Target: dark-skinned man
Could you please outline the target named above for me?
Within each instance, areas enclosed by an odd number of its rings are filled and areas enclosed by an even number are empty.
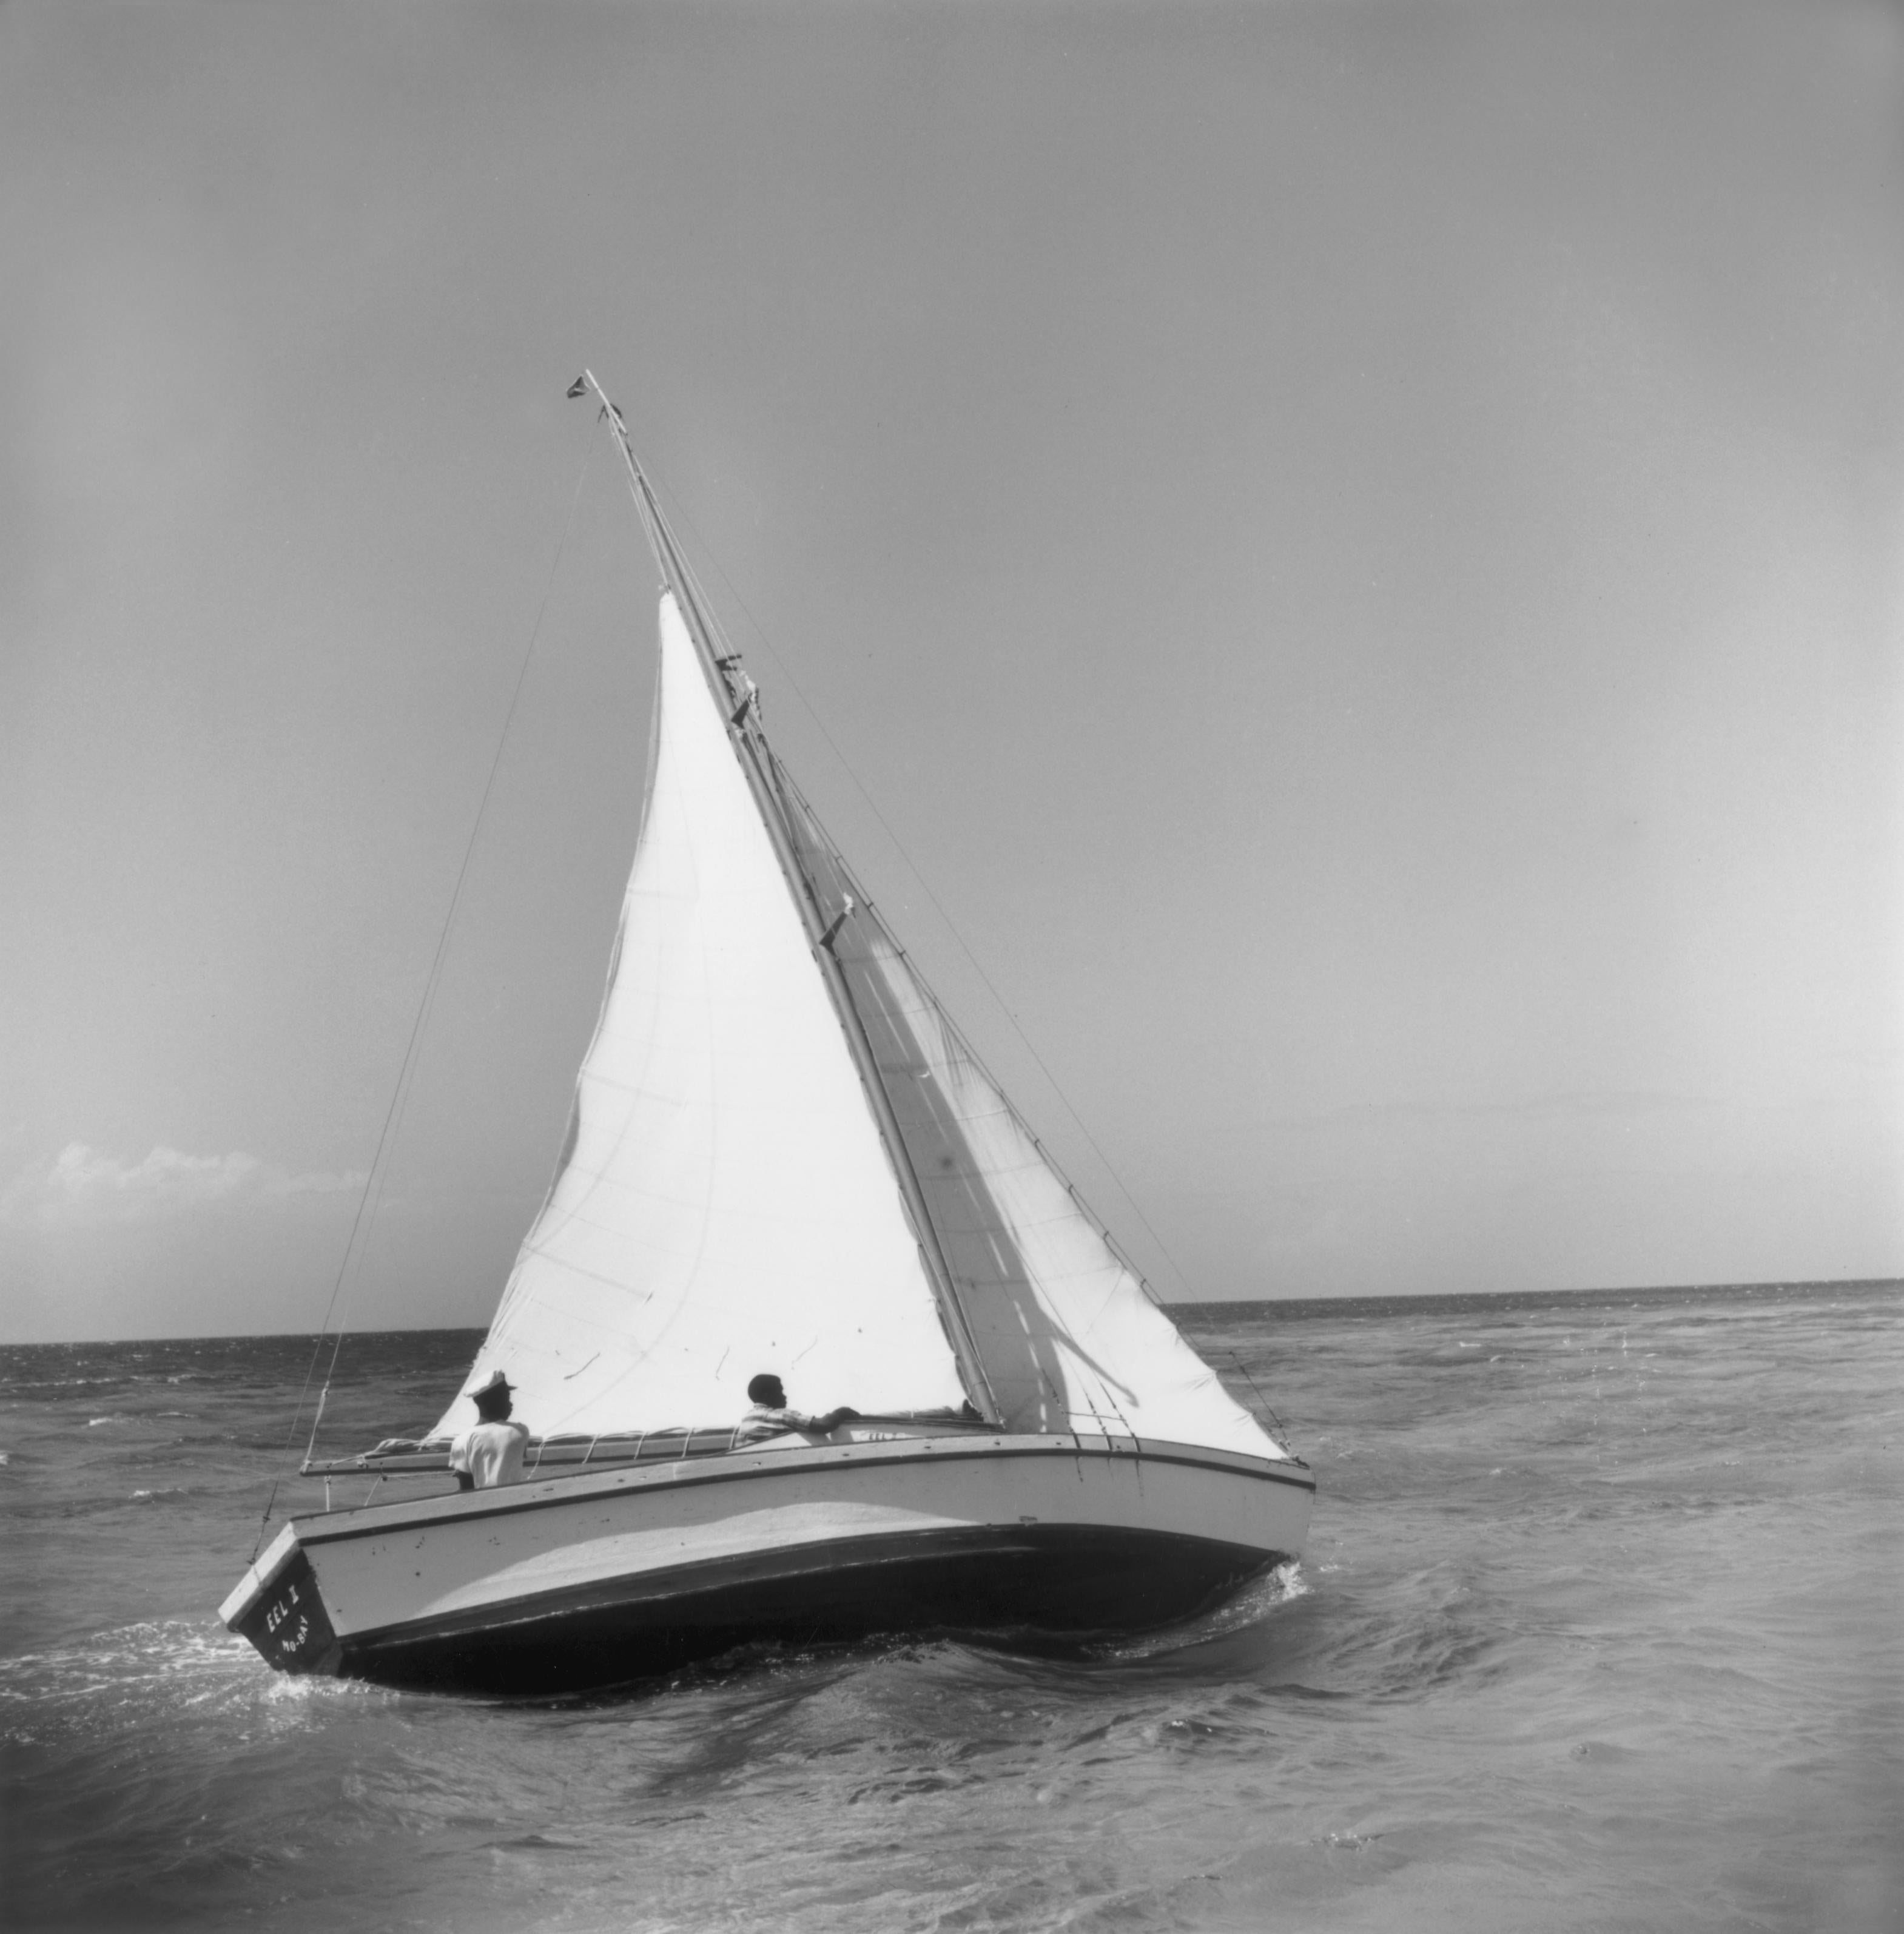
[[[734,1448],[743,1448],[792,1431],[827,1435],[842,1423],[857,1418],[859,1412],[843,1405],[821,1416],[808,1416],[789,1408],[784,1387],[777,1375],[764,1372],[752,1378],[746,1389],[750,1405],[737,1432]]]

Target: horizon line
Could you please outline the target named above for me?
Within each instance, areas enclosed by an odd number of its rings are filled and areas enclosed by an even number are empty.
[[[1759,1282],[1579,1288],[1396,1292],[1303,1297],[1235,1297],[1163,1301],[1166,1312],[1233,1313],[1246,1310],[1308,1315],[1329,1314],[1407,1315],[1456,1304],[1589,1305],[1616,1300],[1711,1300],[1727,1296],[1884,1290],[1904,1291],[1904,1276],[1763,1280]],[[385,1329],[347,1329],[339,1332],[300,1329],[137,1336],[0,1340],[0,1350],[285,1340],[321,1341],[325,1338],[484,1335],[489,1325],[478,1324],[399,1326]]]

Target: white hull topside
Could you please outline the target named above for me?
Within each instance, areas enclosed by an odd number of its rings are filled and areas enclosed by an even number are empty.
[[[541,1689],[632,1678],[758,1637],[827,1637],[884,1630],[1000,1626],[1053,1634],[1143,1628],[1190,1615],[1257,1571],[1300,1553],[1312,1502],[1314,1479],[1301,1464],[1180,1445],[1106,1438],[966,1435],[779,1447],[575,1475],[294,1518],[221,1608],[221,1617],[282,1669],[503,1690]]]

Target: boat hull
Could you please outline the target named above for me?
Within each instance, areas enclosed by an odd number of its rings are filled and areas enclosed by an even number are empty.
[[[1154,1628],[1193,1616],[1301,1548],[1314,1490],[1309,1472],[1294,1464],[1128,1440],[999,1437],[774,1450],[294,1520],[222,1608],[225,1621],[282,1670],[348,1674],[393,1684],[503,1693],[552,1693],[634,1680],[759,1641],[811,1643],[889,1633],[957,1632],[1037,1646]]]

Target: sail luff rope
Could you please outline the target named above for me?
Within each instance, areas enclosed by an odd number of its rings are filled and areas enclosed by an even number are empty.
[[[751,679],[728,722],[740,764],[837,1014],[905,1206],[969,1396],[996,1423],[1002,1416],[907,1146],[880,1077],[872,1045],[831,947],[818,944],[824,916],[788,833],[785,800],[775,794],[784,770],[765,741]],[[622,451],[638,512],[664,575],[676,595],[706,672],[719,681],[731,705],[737,695],[728,670],[733,658],[716,649],[716,636],[686,564],[636,456],[622,414],[586,369],[577,384],[593,389]]]
[[[478,840],[568,539],[595,447],[592,439],[585,448],[571,504],[550,568],[439,934],[423,993],[408,1040],[396,1084],[387,1110],[339,1270],[294,1411],[280,1461],[288,1457],[322,1346],[355,1256],[360,1275],[376,1220],[374,1206],[366,1227],[366,1206],[380,1203],[388,1173],[384,1158],[412,1091],[419,1046],[439,986],[442,963]],[[347,1297],[313,1420],[305,1459],[310,1460],[341,1349],[349,1303]],[[268,1496],[252,1553],[254,1561],[282,1480],[282,1471]],[[358,1246],[359,1229],[363,1229],[363,1244]]]

